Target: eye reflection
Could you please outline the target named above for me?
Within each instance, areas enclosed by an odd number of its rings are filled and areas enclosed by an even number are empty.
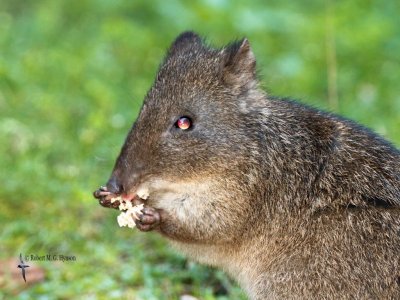
[[[189,119],[191,118],[185,117],[181,117],[177,120],[176,125],[176,127],[180,128],[182,130],[186,130],[190,128],[192,124],[191,120]]]

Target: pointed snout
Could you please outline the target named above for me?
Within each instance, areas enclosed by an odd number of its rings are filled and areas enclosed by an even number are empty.
[[[141,178],[143,174],[139,170],[135,170],[128,173],[130,175],[126,175],[126,173],[123,173],[123,175],[117,175],[121,173],[119,172],[113,172],[111,176],[106,185],[107,189],[107,191],[111,193],[116,195],[120,195],[124,193],[128,193],[138,185]]]
[[[107,186],[107,190],[113,194],[114,194],[118,195],[122,193],[124,189],[122,184],[118,178],[114,175],[112,175],[110,179],[108,181],[106,185]]]

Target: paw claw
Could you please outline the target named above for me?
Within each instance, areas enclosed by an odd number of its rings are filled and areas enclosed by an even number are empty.
[[[142,212],[135,221],[137,228],[142,231],[149,231],[153,229],[159,225],[160,221],[160,216],[159,212],[155,209],[150,207],[144,207],[141,212]]]

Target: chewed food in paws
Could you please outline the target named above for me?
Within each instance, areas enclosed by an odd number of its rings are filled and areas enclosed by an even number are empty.
[[[113,203],[117,201],[119,201],[119,209],[122,211],[119,216],[118,214],[117,221],[120,227],[127,227],[132,228],[136,227],[135,220],[138,220],[140,215],[142,214],[142,210],[144,206],[144,204],[142,203],[138,205],[133,206],[131,201],[125,201],[122,197],[118,196],[118,197],[113,198],[110,200],[112,204]]]

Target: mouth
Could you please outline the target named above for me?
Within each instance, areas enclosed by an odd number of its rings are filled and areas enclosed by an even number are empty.
[[[107,190],[107,187],[103,186],[93,192],[94,198],[98,199],[100,205],[104,207],[118,209],[122,201],[128,202],[129,200],[133,205],[137,205],[144,204],[144,202],[149,196],[147,190],[139,189],[134,192],[125,193],[119,194],[114,194]]]

